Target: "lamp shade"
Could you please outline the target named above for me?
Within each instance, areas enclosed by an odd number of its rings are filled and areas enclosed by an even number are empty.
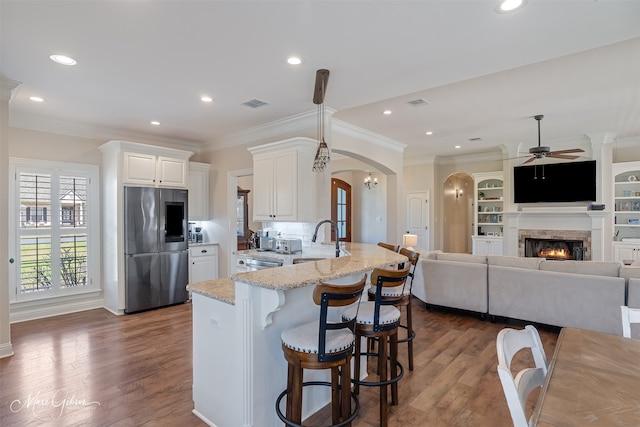
[[[418,243],[418,236],[414,234],[404,234],[403,237],[403,246],[407,247],[407,248],[416,246]]]

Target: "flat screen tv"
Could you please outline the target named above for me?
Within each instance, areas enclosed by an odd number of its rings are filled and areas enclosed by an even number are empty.
[[[531,165],[514,167],[514,203],[567,202],[591,202],[596,200],[596,160],[588,161]]]

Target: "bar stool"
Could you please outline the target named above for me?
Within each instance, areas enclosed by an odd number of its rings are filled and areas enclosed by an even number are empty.
[[[343,320],[337,315],[338,321],[331,320],[329,307],[343,307],[354,305],[355,312],[358,313],[358,302],[362,295],[367,277],[365,273],[359,282],[352,284],[329,284],[321,282],[314,288],[313,301],[321,307],[319,321],[310,322],[289,330],[283,331],[281,335],[283,352],[288,364],[287,388],[278,397],[275,404],[278,417],[288,426],[301,427],[302,409],[302,390],[304,386],[317,385],[330,386],[332,390],[332,427],[348,426],[357,415],[359,408],[357,397],[351,392],[350,363],[352,357],[354,340],[353,330],[356,319]],[[313,381],[303,382],[303,369],[331,369],[331,382]],[[280,402],[286,396],[286,416],[281,413]],[[352,412],[351,405],[352,398],[356,404]]]
[[[420,254],[405,248],[401,248],[399,253],[407,257],[410,268],[407,279],[402,286],[386,287],[382,289],[382,299],[388,299],[390,298],[398,301],[393,304],[402,311],[402,307],[405,307],[406,315],[406,325],[399,324],[399,328],[404,328],[407,332],[407,337],[402,339],[398,339],[398,343],[402,343],[406,342],[408,346],[408,366],[410,371],[413,371],[413,340],[415,337],[415,332],[412,325],[412,313],[411,309],[412,285],[415,270]],[[373,285],[368,290],[368,299],[371,301],[375,299],[376,289]],[[405,263],[401,263],[398,268],[404,268]]]
[[[387,386],[391,384],[392,405],[398,405],[398,399],[397,382],[402,378],[404,370],[402,366],[397,360],[397,335],[400,318],[400,310],[393,305],[400,299],[382,298],[382,288],[402,286],[409,274],[409,265],[402,269],[374,269],[371,275],[371,284],[375,283],[377,288],[374,301],[364,301],[359,304],[359,308],[353,307],[343,312],[343,320],[356,320],[354,332],[356,336],[354,368],[355,378],[351,380],[354,385],[354,394],[358,394],[360,385],[365,386],[376,386],[380,388],[380,427],[386,427],[388,423],[388,409]],[[363,355],[378,357],[378,371],[379,381],[360,381],[360,360]],[[379,342],[377,354],[369,351],[361,353],[361,344],[362,338],[375,338]],[[389,362],[389,368],[387,371],[387,362]]]
[[[399,248],[399,245],[394,245],[382,242],[378,242],[377,245],[381,247],[385,248],[394,252],[398,252]]]

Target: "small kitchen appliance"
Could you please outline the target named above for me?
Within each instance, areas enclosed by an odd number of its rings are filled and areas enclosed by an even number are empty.
[[[299,252],[302,252],[302,243],[301,239],[283,239],[279,238],[275,240],[275,252],[283,254],[291,254]]]
[[[266,228],[264,229],[260,229],[257,231],[258,237],[258,251],[270,251],[274,250],[274,239],[269,236],[270,229]]]

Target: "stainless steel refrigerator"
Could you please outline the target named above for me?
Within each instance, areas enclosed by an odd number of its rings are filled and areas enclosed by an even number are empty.
[[[187,189],[166,189],[143,187],[124,187],[125,296],[125,314],[186,302],[188,298],[186,287],[188,283],[188,239],[187,224],[188,214]]]

